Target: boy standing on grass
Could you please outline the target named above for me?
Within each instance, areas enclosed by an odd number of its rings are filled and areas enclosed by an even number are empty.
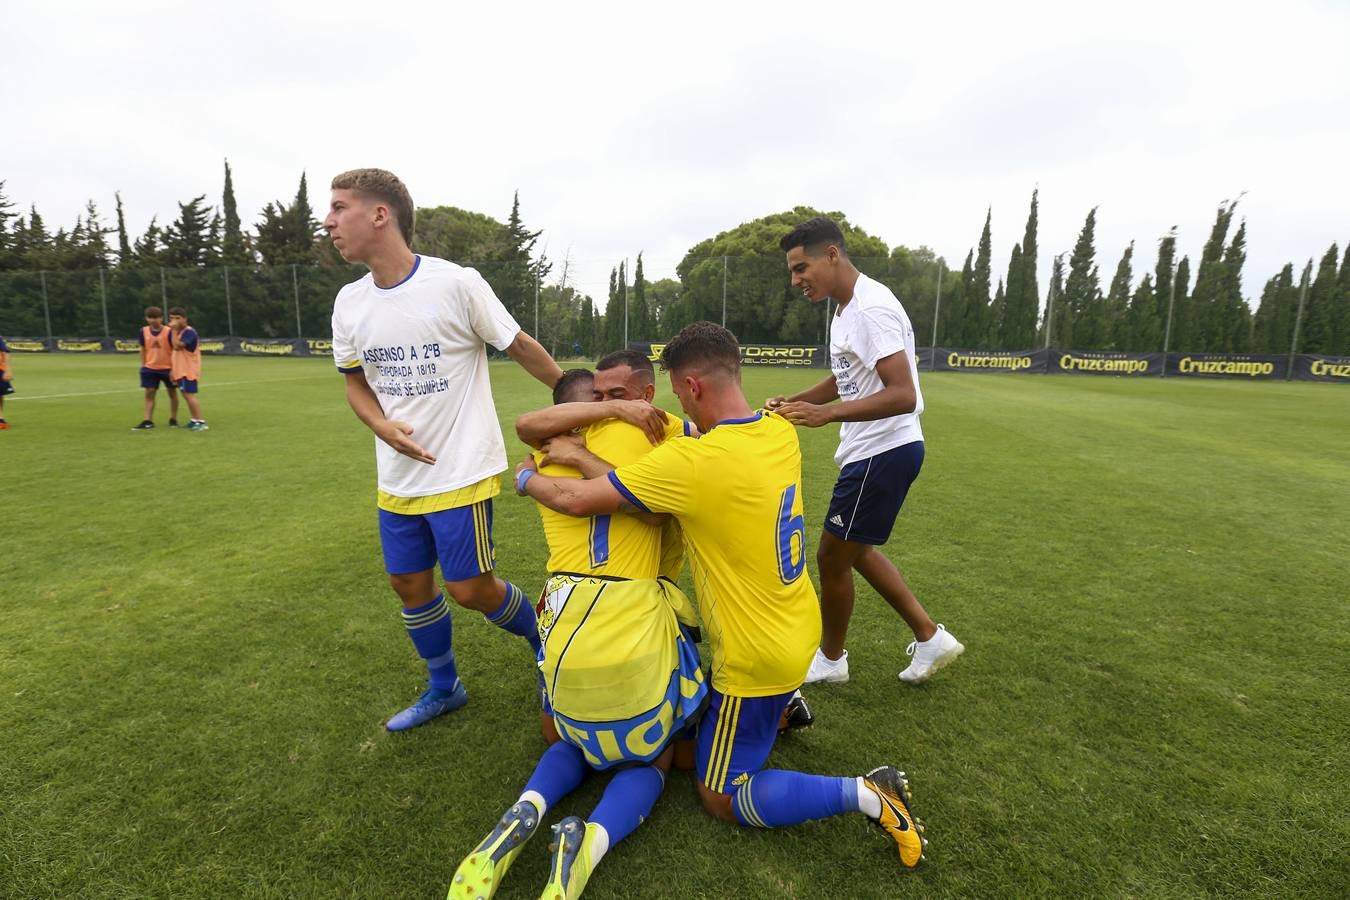
[[[170,329],[172,336],[171,380],[184,395],[192,417],[188,429],[192,431],[204,431],[209,429],[202,415],[198,397],[201,363],[201,356],[198,333],[189,325],[184,307],[175,307],[170,310]]]
[[[376,436],[379,529],[386,573],[403,606],[402,622],[429,671],[430,689],[385,724],[390,732],[412,728],[466,704],[468,695],[457,674],[451,639],[451,619],[445,592],[461,606],[481,613],[495,626],[525,639],[536,655],[540,645],[535,610],[522,589],[496,576],[492,532],[492,498],[500,492],[500,473],[506,469],[505,447],[490,388],[486,347],[491,343],[551,390],[562,370],[538,342],[524,333],[477,271],[411,252],[415,210],[406,186],[389,171],[369,168],[344,172],[333,179],[330,210],[323,225],[343,259],[368,266],[368,275],[338,291],[332,318],[334,362],[345,377],[346,397],[355,414]],[[439,561],[446,592],[438,590],[433,570]]]
[[[890,559],[878,550],[888,539],[911,483],[917,478],[925,455],[919,416],[923,411],[912,326],[897,297],[885,286],[859,272],[848,257],[841,228],[829,218],[817,217],[800,224],[780,241],[794,285],[815,304],[832,297],[837,305],[829,335],[832,374],[815,386],[791,396],[768,398],[766,406],[797,426],[814,427],[842,421],[836,461],[841,467],[816,554],[820,569],[823,628],[821,640],[805,682],[847,682],[849,673],[845,638],[855,599],[853,574],[856,570],[902,618],[915,637],[906,649],[913,661],[897,677],[907,683],[918,683],[963,652],[964,646],[929,616]]]
[[[144,419],[132,430],[148,430],[154,428],[153,416],[157,392],[161,382],[167,389],[171,404],[170,427],[177,427],[178,395],[172,376],[172,355],[171,330],[164,325],[162,308],[155,306],[145,308],[144,316],[147,324],[140,329],[138,336],[140,347],[140,382],[144,392]]]
[[[12,377],[9,362],[9,348],[3,337],[0,337],[0,430],[8,429],[9,425],[3,415],[4,396],[13,393]]]

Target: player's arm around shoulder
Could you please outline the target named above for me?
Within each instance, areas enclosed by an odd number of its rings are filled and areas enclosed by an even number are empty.
[[[576,517],[619,512],[623,505],[624,499],[608,477],[586,479],[554,477],[540,474],[533,455],[528,455],[517,466],[515,472],[515,486],[517,495],[530,497],[553,511]]]

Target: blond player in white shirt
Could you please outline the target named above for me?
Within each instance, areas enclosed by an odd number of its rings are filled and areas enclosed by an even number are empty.
[[[386,572],[403,605],[402,619],[416,650],[428,665],[430,688],[412,705],[385,723],[392,732],[414,727],[464,705],[468,695],[458,676],[451,644],[451,619],[445,592],[464,608],[478,610],[492,623],[527,640],[536,653],[539,645],[534,608],[520,588],[495,576],[491,506],[507,461],[488,379],[486,346],[503,351],[551,390],[562,372],[546,351],[519,327],[477,271],[411,252],[414,208],[409,192],[397,177],[381,169],[356,169],[333,178],[331,204],[324,226],[344,260],[366,264],[370,273],[339,291],[333,308],[334,361],[345,376],[347,399],[356,415],[376,435],[380,532]],[[439,590],[433,571],[439,562],[446,592]]]
[[[860,273],[847,256],[843,234],[836,223],[821,216],[801,223],[781,240],[793,284],[815,304],[832,297],[838,305],[830,329],[831,376],[792,397],[771,397],[765,404],[798,426],[817,427],[833,422],[842,422],[836,461],[841,470],[826,517],[817,554],[821,582],[822,640],[805,682],[845,682],[849,676],[845,638],[855,599],[853,573],[856,569],[904,620],[915,636],[906,650],[913,660],[898,678],[918,684],[965,649],[942,625],[935,625],[896,567],[878,548],[888,539],[907,492],[923,464],[924,444],[918,417],[923,410],[912,326],[900,302],[888,288]]]

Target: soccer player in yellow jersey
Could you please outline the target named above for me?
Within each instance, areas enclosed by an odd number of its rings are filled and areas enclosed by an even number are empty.
[[[741,387],[738,346],[734,334],[710,322],[687,325],[664,349],[661,360],[685,411],[704,434],[700,439],[665,442],[637,462],[621,466],[605,477],[585,480],[553,478],[537,472],[532,458],[517,467],[517,489],[555,510],[579,517],[610,513],[626,508],[672,514],[682,525],[693,571],[699,611],[712,649],[712,698],[696,734],[699,794],[705,808],[718,818],[758,827],[783,826],[857,810],[877,821],[896,842],[902,866],[913,867],[921,860],[924,842],[910,811],[903,772],[885,765],[861,777],[830,777],[763,768],[773,744],[780,715],[808,670],[821,634],[819,606],[806,569],[799,446],[794,427],[783,418],[750,408]]]
[[[661,559],[661,518],[648,514],[613,513],[575,519],[539,506],[549,549],[548,582],[540,608],[542,698],[555,742],[545,751],[519,798],[477,848],[460,865],[452,879],[449,898],[490,898],[527,840],[535,833],[544,814],[578,786],[589,770],[615,770],[589,820],[570,815],[554,825],[549,881],[543,897],[576,898],[603,855],[640,825],[660,795],[672,756],[671,738],[702,710],[708,695],[695,646],[677,620],[677,610],[689,622],[693,607],[673,583],[656,578]],[[653,447],[643,430],[615,418],[585,426],[584,437],[592,452],[622,465],[643,458]],[[588,370],[566,371],[553,390],[555,403],[589,402],[594,378]],[[534,459],[551,476],[577,480],[584,472],[552,461],[545,452],[536,452]]]

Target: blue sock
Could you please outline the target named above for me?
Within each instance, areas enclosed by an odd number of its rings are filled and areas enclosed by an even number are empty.
[[[441,593],[428,605],[412,609],[404,609],[402,615],[404,624],[419,655],[426,661],[429,671],[431,688],[452,691],[459,682],[451,644],[452,632],[452,622],[449,609]]]
[[[760,827],[774,827],[791,825],[859,810],[856,778],[814,775],[782,770],[763,770],[754,774],[733,794],[733,809],[740,824]]]
[[[609,848],[613,848],[618,842],[633,832],[650,813],[664,786],[664,776],[655,766],[647,765],[620,770],[614,775],[588,820],[604,827],[609,836]]]
[[[542,755],[522,793],[531,791],[538,792],[550,809],[580,784],[588,768],[581,750],[574,746],[561,741],[550,745]]]
[[[506,586],[506,595],[502,604],[495,612],[485,614],[486,618],[493,624],[509,632],[526,638],[537,654],[540,647],[536,614],[534,608],[528,601],[523,591],[510,582],[504,582]]]

